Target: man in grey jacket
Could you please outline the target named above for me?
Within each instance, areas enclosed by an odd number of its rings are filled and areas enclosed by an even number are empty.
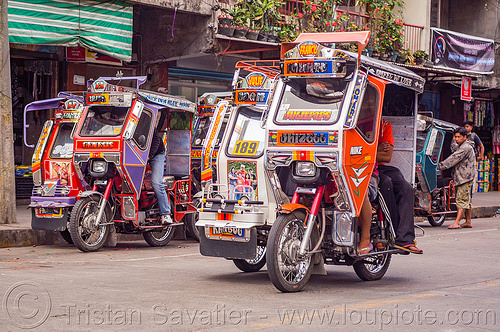
[[[449,169],[453,167],[452,174],[455,187],[456,206],[458,210],[456,219],[454,223],[448,227],[450,229],[471,228],[471,187],[475,178],[476,166],[476,161],[474,149],[471,141],[467,139],[467,130],[463,127],[458,127],[454,133],[454,142],[451,146],[452,154],[446,159],[438,164],[437,170]],[[465,212],[466,221],[462,224],[458,224],[462,218]]]

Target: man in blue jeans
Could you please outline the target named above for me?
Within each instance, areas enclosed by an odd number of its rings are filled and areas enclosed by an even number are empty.
[[[169,200],[163,182],[165,159],[165,148],[162,140],[156,128],[155,127],[151,143],[149,155],[149,162],[152,170],[151,179],[151,183],[158,201],[162,224],[172,224],[173,221],[170,215],[171,211]]]

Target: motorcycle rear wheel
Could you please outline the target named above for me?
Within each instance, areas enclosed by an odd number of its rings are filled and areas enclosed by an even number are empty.
[[[305,259],[298,257],[299,246],[305,232],[304,223],[306,217],[304,212],[300,211],[296,211],[289,214],[280,214],[273,224],[268,238],[266,259],[267,263],[269,277],[276,288],[283,292],[297,292],[303,289],[311,276],[313,264],[312,266],[311,256]],[[310,242],[308,250],[310,250],[311,243]]]
[[[186,214],[185,219],[185,225],[188,232],[190,236],[194,239],[199,242],[200,240],[200,232],[199,230],[195,225],[199,218],[199,216],[198,212],[194,212],[196,213],[192,213]],[[201,198],[195,202],[194,206],[198,209],[201,205]]]
[[[438,227],[442,226],[446,218],[446,216],[445,214],[441,214],[438,219],[435,219],[434,216],[430,215],[427,218],[430,224],[434,227]]]
[[[96,196],[82,197],[75,204],[71,212],[69,224],[70,228],[69,229],[73,243],[77,248],[84,252],[87,252],[99,250],[105,243],[108,237],[110,231],[109,227],[114,227],[114,225],[107,225],[106,223],[112,220],[111,211],[108,205],[106,207],[104,217],[104,224],[101,224],[97,227],[93,227],[93,221],[96,217],[99,209],[100,198]]]
[[[152,247],[166,246],[171,240],[173,237],[175,233],[175,227],[170,226],[160,231],[150,231],[142,233],[143,235],[144,240]]]
[[[254,259],[249,260],[247,259],[234,259],[233,261],[236,267],[242,271],[245,272],[258,272],[266,263],[266,247],[264,246],[257,246],[257,253]]]
[[[372,281],[381,279],[385,274],[388,269],[391,259],[391,254],[383,254],[371,257],[367,257],[362,260],[355,262],[353,266],[355,272],[359,278],[365,281]]]

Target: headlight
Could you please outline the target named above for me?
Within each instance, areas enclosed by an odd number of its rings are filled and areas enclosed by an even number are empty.
[[[316,167],[314,163],[310,162],[297,162],[295,169],[295,175],[299,176],[308,177],[314,177],[316,174]]]
[[[92,166],[92,171],[96,173],[105,173],[107,170],[107,162],[105,161],[99,160],[97,161],[93,161]]]

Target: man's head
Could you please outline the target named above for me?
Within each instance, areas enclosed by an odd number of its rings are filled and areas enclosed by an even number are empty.
[[[473,122],[469,121],[465,121],[467,122],[464,122],[464,128],[466,129],[468,134],[470,134],[472,131],[474,124],[473,126]]]
[[[458,145],[460,145],[464,143],[467,139],[468,130],[463,127],[458,127],[454,132],[454,139]]]
[[[244,170],[245,168],[244,164],[243,166],[242,164],[240,167],[241,170]]]
[[[249,168],[248,171],[251,175],[253,173],[253,169],[251,168]]]

